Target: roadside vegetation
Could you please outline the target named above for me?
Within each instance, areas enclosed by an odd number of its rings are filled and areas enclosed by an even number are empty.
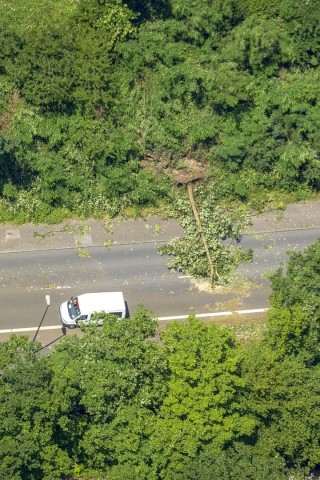
[[[265,329],[249,341],[238,341],[231,329],[213,324],[205,324],[191,316],[184,322],[173,321],[161,334],[161,343],[154,338],[157,325],[150,312],[141,306],[130,319],[119,319],[107,314],[102,328],[91,325],[84,327],[84,336],[70,335],[61,340],[46,357],[40,354],[41,345],[29,342],[26,337],[13,336],[0,347],[0,478],[28,480],[78,479],[85,480],[198,480],[238,478],[242,480],[298,480],[310,478],[310,472],[318,465],[320,456],[319,407],[320,369],[319,288],[320,240],[303,252],[291,254],[285,274],[281,268],[272,277],[271,307]]]
[[[214,187],[217,201],[242,202],[259,209],[275,199],[304,198],[319,190],[319,65],[320,53],[318,0],[299,2],[295,0],[268,1],[242,0],[193,1],[177,0],[138,1],[104,0],[16,0],[0,4],[0,215],[2,221],[24,222],[28,221],[55,222],[71,216],[114,216],[127,211],[136,214],[146,208],[162,209],[176,197],[176,171],[183,175],[191,160],[201,167],[201,178],[204,186]]]

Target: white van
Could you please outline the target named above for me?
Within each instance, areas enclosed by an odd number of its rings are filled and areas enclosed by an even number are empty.
[[[126,306],[122,292],[101,292],[99,293],[88,293],[79,295],[61,304],[59,312],[62,325],[69,328],[76,328],[79,324],[79,322],[85,324],[89,323],[91,318],[94,313],[104,312],[115,315],[120,318],[125,318],[126,314]],[[98,320],[97,323],[100,324],[103,322]]]

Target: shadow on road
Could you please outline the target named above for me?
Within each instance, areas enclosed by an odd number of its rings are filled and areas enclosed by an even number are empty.
[[[62,334],[58,337],[53,340],[44,346],[39,349],[38,352],[38,353],[42,351],[43,354],[47,352],[43,352],[43,351],[48,348],[62,338],[66,336],[66,329],[67,328],[63,327],[61,329]]]

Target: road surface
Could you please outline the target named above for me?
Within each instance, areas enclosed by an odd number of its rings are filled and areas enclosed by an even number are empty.
[[[46,313],[43,325],[50,326],[59,325],[58,308],[61,303],[75,294],[98,291],[123,291],[131,315],[140,302],[152,310],[157,317],[188,315],[192,313],[205,314],[218,311],[263,308],[268,306],[269,284],[267,276],[286,260],[286,251],[291,250],[301,250],[316,240],[320,235],[320,228],[244,236],[241,244],[246,248],[252,248],[254,252],[253,263],[243,265],[240,270],[243,281],[237,291],[218,291],[208,292],[190,278],[178,272],[170,272],[166,265],[166,257],[157,254],[157,248],[160,244],[156,242],[130,245],[121,245],[109,247],[93,247],[87,249],[88,256],[80,257],[77,249],[67,249],[0,254],[0,300],[1,304],[0,323],[0,330],[15,328],[36,327],[41,319],[46,307],[45,295],[50,294],[51,304]]]

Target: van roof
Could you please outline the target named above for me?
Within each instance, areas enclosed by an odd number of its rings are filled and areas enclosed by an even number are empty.
[[[99,312],[103,311],[110,312],[120,312],[125,310],[125,304],[123,294],[122,292],[101,292],[97,293],[89,293],[78,295],[78,300],[80,308],[81,315],[87,315],[93,312]]]

